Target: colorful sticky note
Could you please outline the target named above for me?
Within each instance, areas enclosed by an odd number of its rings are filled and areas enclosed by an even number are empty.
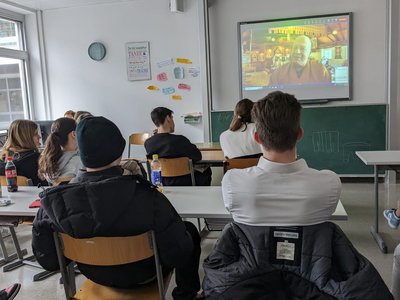
[[[175,79],[183,79],[184,77],[184,68],[182,67],[175,67],[173,70]]]
[[[191,86],[187,84],[181,83],[179,84],[178,85],[178,89],[190,91],[191,90]]]
[[[167,81],[168,79],[168,77],[166,73],[164,72],[157,74],[157,80],[160,81]]]
[[[151,85],[147,87],[148,90],[157,91],[160,89],[156,86]]]
[[[192,61],[188,59],[184,58],[176,58],[176,62],[178,63],[185,64],[192,64]]]
[[[192,67],[188,69],[189,76],[190,74],[193,77],[197,77],[199,74],[200,73],[199,68],[195,67]]]
[[[173,58],[169,58],[171,59],[167,59],[162,61],[157,62],[157,64],[158,68],[160,68],[168,66],[174,64],[174,60]]]
[[[167,95],[175,93],[175,89],[172,87],[166,87],[168,88],[163,88],[162,90],[163,94]]]
[[[182,100],[182,96],[180,95],[172,95],[172,100],[173,100],[177,101]]]

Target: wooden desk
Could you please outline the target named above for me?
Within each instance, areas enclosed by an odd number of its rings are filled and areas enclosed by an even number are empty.
[[[400,151],[357,151],[356,154],[366,165],[374,165],[374,174],[375,196],[375,220],[374,225],[371,226],[370,230],[372,235],[383,253],[387,253],[387,246],[385,242],[379,233],[379,203],[378,180],[378,175],[380,170],[393,170],[397,172],[400,170]]]
[[[223,199],[221,186],[212,186],[208,187],[200,186],[189,186],[185,187],[167,186],[164,189],[164,194],[170,201],[182,218],[212,218],[231,219],[230,213],[225,209]],[[339,201],[337,207],[330,220],[347,220],[348,217],[347,213],[340,200]]]
[[[223,162],[225,159],[224,154],[221,149],[220,143],[216,142],[207,142],[203,143],[199,143],[195,144],[197,147],[201,152],[202,156],[202,160],[197,163],[203,163],[208,164],[212,166],[216,166],[220,167],[223,166]]]
[[[197,148],[201,151],[221,151],[221,147],[219,142],[206,142],[202,143],[197,143],[195,144]]]

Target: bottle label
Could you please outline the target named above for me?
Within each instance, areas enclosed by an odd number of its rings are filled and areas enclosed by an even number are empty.
[[[5,170],[5,174],[6,178],[10,178],[17,177],[17,173],[15,169],[11,169],[9,170]]]
[[[158,185],[162,184],[162,181],[161,170],[152,170],[151,173],[151,180],[154,185]]]

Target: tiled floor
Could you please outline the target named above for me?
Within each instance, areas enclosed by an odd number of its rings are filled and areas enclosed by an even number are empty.
[[[370,225],[372,224],[374,211],[373,206],[373,195],[374,189],[373,184],[359,183],[347,183],[343,185],[343,190],[341,199],[346,209],[349,216],[348,221],[343,221],[337,222],[358,250],[374,264],[388,286],[391,286],[392,253],[394,248],[400,241],[400,231],[392,230],[388,227],[384,218],[380,216],[380,226],[384,239],[388,242],[389,254],[382,254],[378,248],[369,232]],[[40,282],[32,282],[32,276],[39,270],[29,266],[25,266],[7,273],[0,272],[0,286],[4,287],[14,282],[22,282],[22,288],[16,299],[36,300],[49,299],[65,299],[62,285],[59,284],[59,274]],[[380,184],[380,215],[383,208],[400,207],[400,185],[386,185]],[[30,250],[31,227],[24,225],[18,227],[18,236],[22,244]],[[209,237],[202,242],[202,261],[211,250],[219,234],[211,233]],[[167,299],[173,299],[170,295],[174,283],[172,280]],[[11,243],[8,237],[7,244],[11,251]],[[203,275],[203,271],[201,267],[200,272],[201,278]],[[79,278],[80,282],[84,278]]]

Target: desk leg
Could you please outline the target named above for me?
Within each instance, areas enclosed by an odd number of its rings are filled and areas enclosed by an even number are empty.
[[[377,243],[380,249],[383,253],[387,253],[387,246],[383,239],[379,233],[379,199],[378,182],[378,178],[379,168],[376,164],[374,167],[374,173],[375,199],[375,223],[371,228],[370,230],[372,235]]]

